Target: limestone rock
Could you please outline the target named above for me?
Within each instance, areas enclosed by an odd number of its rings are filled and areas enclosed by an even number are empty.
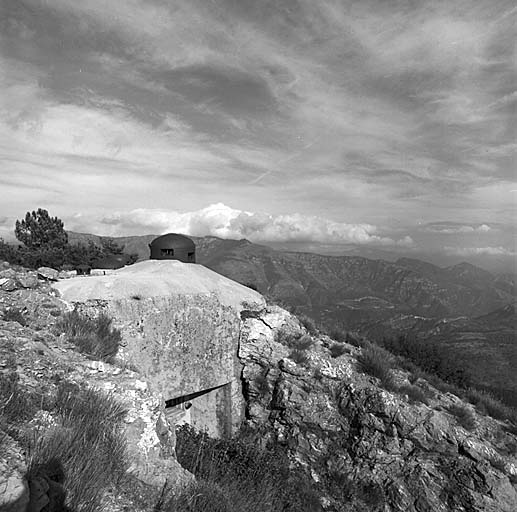
[[[36,288],[39,284],[37,276],[33,273],[27,273],[23,274],[19,274],[17,277],[17,280],[20,287],[25,288]]]
[[[53,268],[42,266],[37,269],[37,273],[39,278],[42,279],[49,281],[57,281],[57,280],[59,276],[59,272]]]
[[[508,441],[501,436],[502,426],[492,418],[477,416],[477,430],[468,433],[456,424],[455,419],[445,412],[447,406],[462,401],[454,395],[442,395],[435,389],[429,405],[409,403],[406,397],[384,390],[370,377],[359,372],[355,355],[346,353],[338,358],[331,358],[323,341],[314,340],[306,365],[295,365],[289,358],[285,359],[286,348],[281,339],[289,339],[290,327],[289,313],[270,306],[262,311],[244,315],[239,354],[243,367],[242,376],[247,393],[246,407],[248,423],[264,432],[264,436],[285,445],[294,460],[306,468],[316,482],[325,483],[325,500],[327,510],[338,511],[359,510],[370,511],[409,512],[467,510],[474,512],[512,512],[517,510],[517,489],[508,479],[517,460],[515,455],[500,457]],[[491,460],[500,461],[493,467]]]
[[[18,288],[18,284],[15,278],[4,278],[4,280],[1,286],[2,290],[7,291],[13,291],[17,289]]]
[[[14,441],[4,433],[0,431],[0,436],[2,436],[2,452],[0,455],[0,512],[25,512],[29,502],[29,489],[28,484],[24,476],[26,469],[25,463],[20,449]]]

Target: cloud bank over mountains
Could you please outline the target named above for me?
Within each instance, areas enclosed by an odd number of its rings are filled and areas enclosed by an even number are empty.
[[[286,215],[273,215],[265,213],[256,213],[234,209],[219,202],[197,211],[185,212],[138,209],[124,213],[116,212],[102,219],[102,224],[133,232],[177,232],[197,236],[213,235],[222,238],[239,239],[246,238],[252,241],[275,242],[307,242],[369,244],[388,246],[396,246],[411,247],[414,242],[408,235],[397,240],[379,235],[377,227],[369,224],[349,224],[336,222],[313,216],[302,215],[298,213]]]

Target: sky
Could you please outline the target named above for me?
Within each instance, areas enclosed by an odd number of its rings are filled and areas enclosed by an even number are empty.
[[[511,269],[516,253],[515,106],[517,102],[515,30],[517,11],[514,0],[116,0],[1,0],[0,13],[0,237],[11,239],[14,221],[38,206],[63,219],[66,229],[110,236],[169,232],[237,238],[335,254],[345,251],[377,251],[444,262],[467,260],[491,268]]]

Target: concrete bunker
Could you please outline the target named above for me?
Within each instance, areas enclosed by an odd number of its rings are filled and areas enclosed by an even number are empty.
[[[191,239],[183,235],[172,233],[168,233],[155,239],[149,244],[151,260],[177,260],[186,263],[195,263],[195,244]]]
[[[204,431],[213,436],[220,437],[230,437],[232,433],[231,404],[231,382],[179,396],[165,401],[165,405],[167,416],[171,422],[177,425],[188,424],[194,427],[198,430]]]

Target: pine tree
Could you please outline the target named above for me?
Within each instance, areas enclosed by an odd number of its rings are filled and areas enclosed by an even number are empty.
[[[15,237],[29,249],[62,249],[68,244],[68,236],[64,229],[64,224],[59,218],[55,217],[51,218],[46,210],[40,208],[36,211],[26,213],[25,219],[16,221],[15,230]]]

